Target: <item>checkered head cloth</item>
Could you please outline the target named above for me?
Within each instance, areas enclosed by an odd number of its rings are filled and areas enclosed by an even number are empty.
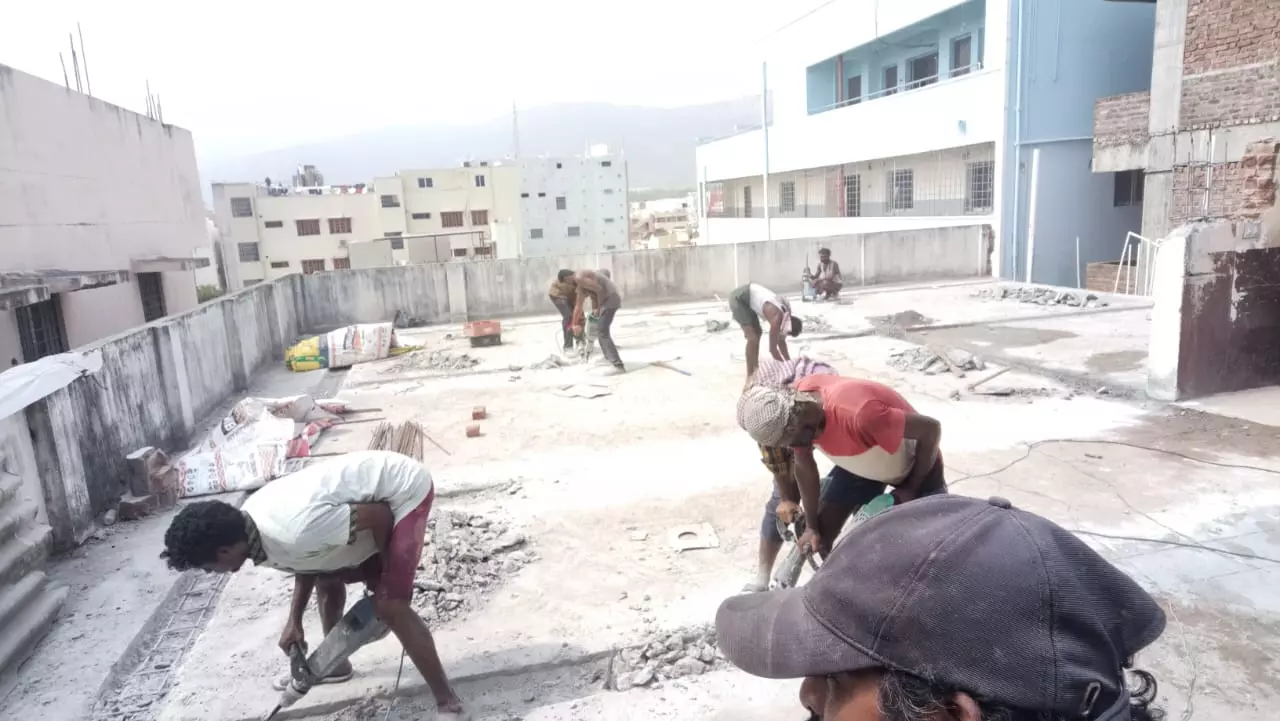
[[[749,388],[740,397],[737,408],[738,423],[756,442],[764,446],[777,447],[783,445],[784,437],[796,403],[796,392],[788,388],[774,388],[757,385]]]

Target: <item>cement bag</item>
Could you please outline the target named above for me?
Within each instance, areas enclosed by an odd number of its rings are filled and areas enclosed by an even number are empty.
[[[328,360],[327,347],[322,350],[321,345],[326,336],[315,336],[304,339],[285,351],[285,364],[288,369],[295,372],[302,372],[328,368]]]
[[[382,359],[390,356],[392,347],[396,345],[395,332],[392,323],[354,325],[327,333],[328,360],[330,368],[343,368],[359,363]]]
[[[260,488],[272,479],[284,475],[287,447],[286,443],[270,444],[250,444],[230,446],[211,451],[188,454],[178,461],[179,493],[182,497],[189,497]]]

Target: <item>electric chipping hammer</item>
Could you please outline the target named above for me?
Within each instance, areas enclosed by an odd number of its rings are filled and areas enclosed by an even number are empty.
[[[355,603],[308,657],[304,646],[294,645],[289,652],[291,681],[282,691],[277,705],[263,717],[263,721],[271,720],[283,709],[292,706],[359,648],[386,635],[390,629],[375,616],[372,598],[367,596]]]
[[[802,513],[796,517],[790,527],[779,519],[776,519],[778,530],[784,540],[794,542],[789,553],[782,563],[778,565],[773,575],[774,586],[779,589],[794,588],[797,584],[806,562],[816,571],[819,567],[812,554],[800,548],[799,541],[805,530],[805,519]],[[886,511],[894,505],[894,499],[891,494],[886,493],[880,495],[860,508],[856,514],[848,521],[836,542],[838,543],[851,529],[880,513]],[[824,487],[829,480],[824,478]]]

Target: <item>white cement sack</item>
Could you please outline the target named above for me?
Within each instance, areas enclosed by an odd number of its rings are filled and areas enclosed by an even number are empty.
[[[343,368],[359,363],[367,362],[388,357],[395,340],[395,333],[392,323],[352,325],[327,333],[329,368]]]
[[[188,454],[178,462],[179,492],[182,497],[189,497],[260,488],[272,479],[284,474],[287,449],[286,443],[271,444],[237,445],[209,451]]]

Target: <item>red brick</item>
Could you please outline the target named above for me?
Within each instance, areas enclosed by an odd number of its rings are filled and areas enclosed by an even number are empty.
[[[138,520],[151,514],[159,507],[156,497],[149,495],[139,496],[127,495],[118,502],[118,520],[123,521]]]
[[[1101,98],[1096,101],[1094,112],[1094,146],[1099,147],[1144,143],[1148,134],[1150,108],[1150,91],[1139,92]]]
[[[501,326],[500,321],[488,320],[482,321],[475,321],[467,323],[464,327],[464,336],[471,338],[497,335],[501,335]]]
[[[485,406],[477,406],[472,409],[472,419],[477,421],[487,419],[487,411]]]
[[[480,428],[480,424],[476,423],[466,425],[466,437],[471,438],[479,437],[481,435]]]

